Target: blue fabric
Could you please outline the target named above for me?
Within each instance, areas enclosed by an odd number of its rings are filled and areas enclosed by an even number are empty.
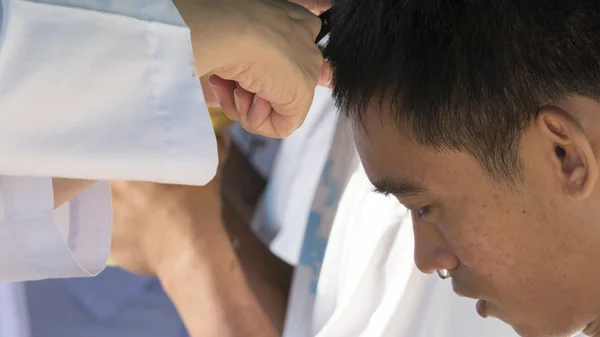
[[[188,335],[183,324],[176,311],[157,279],[134,275],[117,268],[108,268],[98,276],[93,278],[81,278],[35,281],[26,283],[26,291],[32,337],[187,337]]]

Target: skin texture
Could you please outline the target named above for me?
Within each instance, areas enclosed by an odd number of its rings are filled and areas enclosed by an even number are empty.
[[[420,146],[413,141],[408,130],[399,131],[387,111],[372,111],[364,125],[355,123],[354,128],[357,148],[369,178],[380,191],[389,192],[413,212],[415,240],[415,263],[422,272],[431,273],[438,269],[450,269],[452,286],[459,295],[487,301],[485,315],[499,318],[509,324],[522,336],[536,337],[549,336],[567,337],[586,328],[587,335],[600,336],[600,281],[595,277],[600,271],[600,206],[600,188],[598,184],[598,159],[600,155],[600,102],[580,97],[572,97],[543,108],[531,126],[522,136],[519,152],[523,169],[523,178],[517,185],[499,184],[490,179],[478,162],[465,153],[437,150]]]

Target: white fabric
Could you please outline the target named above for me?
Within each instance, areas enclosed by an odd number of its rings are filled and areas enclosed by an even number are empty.
[[[0,206],[4,211],[0,219],[0,275],[2,282],[51,278],[95,275],[103,269],[109,254],[110,246],[110,229],[112,218],[110,198],[110,187],[108,182],[98,182],[65,205],[69,212],[69,219],[56,221],[53,209],[52,182],[50,178],[34,177],[0,177]]]
[[[30,0],[1,0],[0,71],[0,282],[56,277],[91,276],[102,270],[109,254],[111,221],[110,189],[107,180],[118,179],[201,185],[213,178],[217,164],[216,142],[198,79],[194,77],[194,64],[189,31],[170,0]],[[95,179],[100,181],[69,203],[69,221],[56,222],[53,216],[52,182],[50,177]]]
[[[306,321],[310,321],[318,297],[317,289],[321,268],[326,251],[332,226],[341,219],[338,215],[338,207],[344,203],[339,201],[353,194],[344,192],[358,162],[358,157],[353,145],[352,136],[349,123],[344,119],[340,119],[337,124],[332,145],[320,178],[316,192],[310,209],[298,265],[296,269],[291,288],[291,296],[290,303],[294,303],[288,307],[288,317],[283,334],[300,332],[307,327]]]
[[[216,141],[199,82],[194,76],[194,65],[189,30],[182,22],[167,23],[144,18],[154,3],[167,3],[174,8],[169,0],[133,1],[140,9],[131,15],[91,9],[89,5],[78,9],[71,5],[84,1],[51,1],[47,3],[18,0],[4,0],[3,17],[4,35],[0,51],[0,175],[48,176],[70,178],[141,180],[198,185],[206,184],[215,174],[217,163]]]
[[[315,98],[303,125],[290,136],[282,141],[277,153],[265,191],[258,206],[251,225],[255,233],[270,247],[271,251],[289,264],[296,265],[299,259],[302,242],[299,238],[303,237],[307,222],[310,208],[316,191],[318,181],[330,149],[337,118],[331,98],[331,90],[319,86],[315,92]]]

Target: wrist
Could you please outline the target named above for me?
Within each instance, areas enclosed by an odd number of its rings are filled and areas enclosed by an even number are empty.
[[[213,72],[218,69],[226,68],[230,63],[231,55],[236,53],[232,50],[238,47],[241,41],[239,36],[239,32],[244,31],[243,27],[235,28],[236,24],[235,19],[240,16],[235,7],[229,6],[218,1],[210,0],[173,0],[174,3],[191,32],[191,39],[197,72],[200,77]],[[237,33],[231,35],[232,31]]]

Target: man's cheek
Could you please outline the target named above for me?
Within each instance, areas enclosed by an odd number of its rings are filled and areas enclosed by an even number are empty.
[[[467,265],[474,269],[486,274],[498,269],[504,269],[514,264],[515,259],[514,252],[510,247],[512,244],[501,235],[495,236],[491,233],[485,234],[475,232],[471,235],[458,238],[460,242],[455,250],[462,264]]]

